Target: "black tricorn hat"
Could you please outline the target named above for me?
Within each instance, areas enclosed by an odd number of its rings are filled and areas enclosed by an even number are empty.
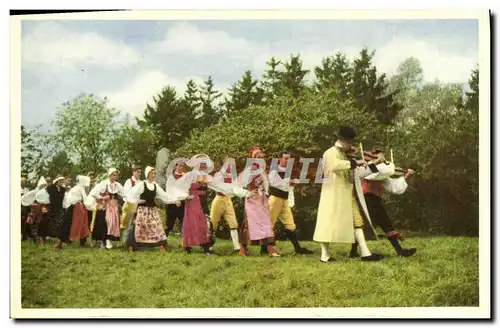
[[[336,134],[336,137],[339,139],[351,142],[355,141],[356,137],[356,132],[353,128],[344,126],[343,126],[339,128]]]

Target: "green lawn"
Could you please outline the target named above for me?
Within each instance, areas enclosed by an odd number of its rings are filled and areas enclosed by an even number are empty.
[[[252,256],[247,258],[231,255],[232,245],[229,241],[218,240],[214,250],[223,256],[208,257],[200,253],[186,255],[179,246],[179,238],[173,237],[170,241],[171,252],[163,255],[156,249],[144,249],[132,254],[122,249],[103,250],[99,249],[79,249],[77,245],[71,245],[57,251],[51,243],[41,246],[28,242],[22,242],[22,308],[161,308],[194,307],[204,308],[217,307],[375,307],[424,306],[479,306],[478,251],[478,238],[438,237],[414,237],[403,243],[408,247],[417,247],[419,252],[412,258],[397,257],[386,240],[369,242],[370,249],[389,256],[379,263],[367,263],[347,258],[349,245],[339,244],[332,248],[337,261],[326,264],[319,262],[319,245],[313,242],[303,242],[305,246],[316,251],[312,256],[292,255],[292,248],[289,242],[279,242],[278,247],[282,254],[281,259],[258,255],[258,247],[251,247]]]

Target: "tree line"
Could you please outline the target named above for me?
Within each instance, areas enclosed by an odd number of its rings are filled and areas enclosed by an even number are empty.
[[[287,60],[270,59],[262,76],[256,78],[249,69],[229,89],[226,96],[216,89],[210,76],[200,85],[188,80],[184,94],[178,94],[174,87],[168,85],[145,106],[142,117],[124,117],[119,110],[110,107],[106,98],[99,99],[93,95],[79,95],[59,108],[51,125],[52,131],[44,134],[38,129],[22,129],[22,173],[26,176],[31,172],[52,176],[60,173],[73,176],[88,171],[104,173],[109,164],[117,167],[125,178],[129,176],[132,163],[146,165],[155,163],[156,152],[163,147],[169,148],[175,156],[191,156],[197,153],[207,153],[215,160],[223,160],[226,156],[245,157],[250,146],[259,144],[271,157],[288,148],[296,156],[320,158],[325,150],[333,145],[335,127],[345,124],[355,127],[366,148],[376,145],[386,149],[393,148],[396,165],[415,169],[419,174],[411,183],[408,191],[402,196],[385,195],[390,213],[401,228],[424,232],[474,236],[478,234],[479,210],[478,180],[479,168],[479,70],[472,69],[468,86],[437,81],[424,83],[422,67],[418,59],[411,57],[402,62],[393,76],[389,78],[373,64],[374,52],[364,47],[353,61],[340,52],[326,58],[311,70],[304,69],[299,55],[291,54]],[[312,184],[297,187],[295,216],[302,238],[311,238],[319,197],[320,186]],[[236,203],[237,210],[241,212],[242,204]]]

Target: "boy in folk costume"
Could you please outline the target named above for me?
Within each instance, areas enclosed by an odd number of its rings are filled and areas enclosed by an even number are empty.
[[[189,254],[193,246],[201,246],[205,255],[212,255],[210,242],[207,216],[209,212],[207,199],[206,197],[207,189],[211,189],[216,192],[220,192],[226,195],[235,195],[238,197],[244,197],[254,194],[245,190],[236,184],[232,184],[222,183],[214,179],[208,172],[209,166],[212,167],[212,162],[208,156],[204,154],[197,154],[188,161],[187,165],[195,169],[187,173],[179,180],[174,189],[169,189],[168,193],[170,197],[174,197],[178,199],[186,199],[182,229],[182,234],[183,246]],[[190,196],[177,198],[175,194],[177,190]]]
[[[127,199],[124,199],[124,203],[122,209],[122,214],[121,218],[120,229],[125,229],[127,226],[129,221],[132,217],[136,210],[137,204],[128,203]],[[140,182],[140,167],[135,164],[132,168],[132,177],[126,181],[124,185],[124,190],[126,196],[130,190],[138,183]]]
[[[63,202],[66,190],[63,186],[65,179],[63,176],[59,176],[51,182],[52,183],[45,188],[38,191],[36,195],[36,201],[40,204],[47,206],[47,211],[44,213],[40,223],[38,231],[40,239],[40,243],[44,245],[46,237],[56,237],[59,235],[59,231],[64,218]]]
[[[231,236],[233,243],[234,252],[239,252],[240,248],[238,232],[238,225],[233,203],[231,199],[233,195],[227,195],[222,192],[216,192],[216,195],[212,202],[210,212],[210,218],[215,232],[217,229],[221,218],[224,218],[229,227]],[[226,161],[222,163],[221,168],[214,176],[214,180],[221,184],[226,184],[230,185],[237,182],[232,180],[237,178],[236,169],[236,165],[232,162]]]
[[[118,176],[118,171],[114,168],[110,168],[108,171],[108,179],[105,180],[96,185],[91,191],[89,196],[96,200],[97,204],[97,209],[96,214],[91,226],[92,234],[92,239],[100,242],[100,247],[102,248],[111,249],[113,246],[111,242],[112,240],[117,241],[120,239],[120,230],[118,204],[117,200],[118,196],[125,198],[125,195],[123,187],[117,180]]]
[[[138,246],[147,246],[152,247],[159,246],[162,252],[166,251],[165,246],[167,237],[163,229],[161,220],[158,209],[155,202],[156,198],[160,199],[163,203],[170,204],[174,203],[180,199],[188,197],[188,194],[176,193],[171,197],[155,182],[156,174],[154,167],[147,166],[145,170],[145,174],[146,180],[137,183],[127,194],[127,200],[132,204],[137,204],[137,209],[131,224],[131,230],[128,236],[127,243],[131,252],[134,252]]]
[[[36,200],[36,196],[38,192],[46,187],[46,179],[42,176],[38,181],[36,188],[34,190],[24,193],[21,199],[21,205],[29,210],[26,220],[27,225],[30,230],[28,234],[32,237],[35,242],[39,234],[39,225],[43,218],[43,214],[48,212],[48,206],[40,204]],[[46,203],[49,204],[48,193],[47,196]]]
[[[165,233],[168,239],[169,234],[173,229],[177,220],[179,221],[179,227],[182,232],[182,224],[184,215],[185,205],[185,201],[179,201],[172,204],[166,204],[166,226]],[[168,194],[170,189],[174,189],[178,181],[184,176],[186,163],[184,162],[179,162],[175,164],[174,172],[167,177],[166,186],[165,190]]]
[[[269,188],[269,181],[264,169],[261,165],[266,165],[264,160],[265,154],[257,147],[252,147],[249,151],[250,158],[254,160],[250,167],[247,166],[244,171],[240,174],[238,179],[241,186],[246,189],[253,192],[254,194],[245,198],[245,212],[243,223],[240,229],[240,238],[242,246],[239,253],[244,256],[248,255],[247,245],[254,241],[260,242],[261,247],[265,248],[271,257],[279,257],[279,254],[271,243],[274,236],[273,228],[269,211],[269,203],[267,195]]]
[[[87,196],[85,189],[90,185],[90,177],[78,175],[77,178],[77,185],[72,188],[66,193],[63,206],[66,209],[63,223],[61,227],[56,245],[56,249],[62,249],[62,243],[80,241],[80,248],[85,246],[86,239],[90,234],[88,222],[87,210],[84,205],[84,201]]]
[[[280,155],[279,163],[277,168],[271,168],[269,175],[269,208],[273,230],[276,226],[276,223],[279,217],[285,229],[285,234],[292,243],[297,254],[312,254],[313,252],[305,248],[301,247],[296,234],[296,227],[290,204],[289,203],[290,193],[293,193],[293,186],[297,183],[296,179],[290,179],[291,167],[288,169],[288,162],[290,158],[290,153],[287,151],[283,151]],[[262,246],[262,252],[267,252],[267,250]],[[271,245],[275,245],[274,241]]]
[[[380,167],[386,165],[392,167],[392,172],[382,175],[370,175],[364,178],[362,182],[363,191],[368,211],[373,224],[379,226],[385,233],[387,238],[396,251],[397,254],[404,257],[413,256],[416,252],[416,248],[406,249],[402,248],[399,242],[399,239],[403,240],[398,231],[394,228],[390,219],[385,209],[382,198],[382,194],[383,190],[393,194],[400,195],[404,193],[408,186],[407,182],[415,172],[410,169],[405,172],[396,171],[393,163],[386,164],[382,163],[377,166],[380,171]],[[350,255],[352,257],[359,257],[357,250],[357,243],[353,243]],[[372,156],[376,156],[382,152],[379,148],[373,147],[371,151]],[[397,179],[390,176],[399,176]]]
[[[325,263],[332,261],[329,248],[330,243],[347,243],[351,244],[356,241],[360,245],[362,261],[380,261],[384,256],[371,253],[367,246],[363,229],[363,215],[369,223],[374,235],[375,235],[364,201],[361,185],[361,179],[371,174],[378,172],[376,165],[384,161],[382,156],[371,162],[366,166],[365,161],[361,160],[348,159],[346,153],[350,150],[356,136],[355,130],[349,127],[342,127],[337,134],[337,140],[334,146],[327,150],[323,156],[323,168],[324,178],[322,184],[320,200],[315,231],[313,240],[321,243],[321,261]]]

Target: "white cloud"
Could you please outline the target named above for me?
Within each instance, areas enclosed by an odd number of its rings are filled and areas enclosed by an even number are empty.
[[[462,83],[467,82],[470,76],[471,70],[475,68],[478,60],[476,50],[469,53],[452,51],[446,49],[445,40],[419,39],[409,38],[407,37],[394,39],[383,46],[377,49],[374,62],[378,70],[384,72],[389,76],[393,75],[396,71],[399,65],[407,58],[412,56],[420,60],[422,67],[425,81],[429,82],[437,79],[443,82],[450,83]]]
[[[203,83],[203,77],[195,77],[177,78],[169,76],[160,71],[145,71],[138,74],[131,83],[121,90],[112,90],[99,93],[99,96],[108,98],[110,106],[114,107],[133,116],[142,117],[145,108],[147,103],[153,104],[153,97],[159,94],[162,89],[167,85],[175,87],[178,96],[182,96],[186,90],[186,84],[190,78],[200,87]],[[224,91],[222,87],[215,84],[215,89],[222,92]]]
[[[163,53],[185,53],[197,55],[203,55],[225,53],[234,53],[240,55],[244,55],[254,53],[256,44],[243,38],[232,37],[226,31],[215,30],[203,31],[191,24],[185,23],[178,23],[168,29],[165,40],[156,45],[157,49]]]
[[[140,62],[141,56],[137,51],[121,42],[107,39],[94,33],[76,33],[64,28],[61,24],[54,22],[43,22],[22,38],[22,55],[23,63],[35,65],[49,65],[51,70],[55,67],[66,68],[74,68],[78,65],[97,65],[104,66],[109,69],[116,69],[131,65]]]

